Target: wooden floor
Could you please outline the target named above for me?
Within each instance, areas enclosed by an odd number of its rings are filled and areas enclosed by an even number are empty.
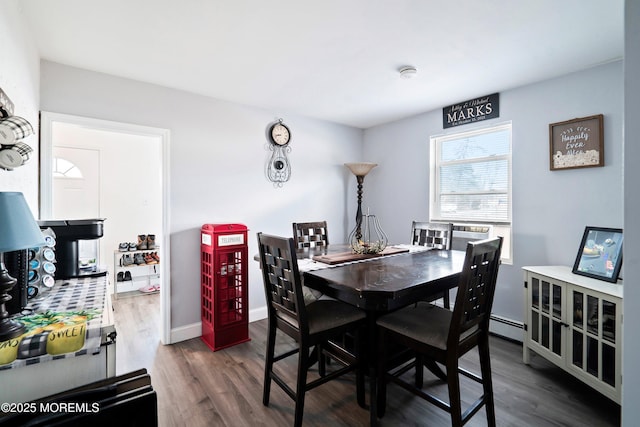
[[[263,368],[266,330],[266,320],[250,323],[249,328],[251,341],[214,353],[198,338],[166,346],[160,344],[160,319],[159,294],[117,299],[114,303],[117,337],[117,370],[118,374],[145,367],[151,372],[152,384],[158,395],[159,417],[160,426],[287,426],[293,424],[293,403],[277,385],[272,384],[271,401],[269,408],[262,405]],[[531,366],[522,364],[522,345],[492,336],[491,350],[497,426],[592,426],[603,427],[620,425],[620,407],[538,356],[533,356]],[[347,376],[340,380],[332,381],[307,393],[304,415],[304,426],[367,426],[369,414],[356,403],[353,377]],[[450,426],[448,415],[434,406],[417,398],[391,383],[388,388],[388,404],[386,416],[378,424],[382,426]],[[481,390],[475,383],[462,379],[463,395],[473,399]],[[486,426],[484,408],[466,425],[471,426]],[[464,358],[464,365],[473,369],[477,366],[477,353],[473,351]],[[287,368],[295,372],[296,357],[292,357]],[[434,381],[430,386],[446,392],[441,384]],[[291,343],[284,339],[278,345],[287,346]]]

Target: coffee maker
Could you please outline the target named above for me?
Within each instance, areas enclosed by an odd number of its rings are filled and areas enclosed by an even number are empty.
[[[56,242],[55,249],[57,261],[57,266],[55,275],[56,279],[64,279],[103,276],[107,274],[107,270],[99,268],[96,255],[96,261],[93,265],[87,266],[81,262],[79,248],[79,243],[84,240],[94,240],[103,237],[103,226],[104,218],[98,219],[58,220],[42,220],[38,222],[41,229],[51,228],[54,232],[56,236]]]

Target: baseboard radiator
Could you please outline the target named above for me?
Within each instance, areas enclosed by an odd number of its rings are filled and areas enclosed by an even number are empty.
[[[504,317],[492,314],[490,317],[490,333],[515,341],[522,342],[523,340],[524,323],[520,322]]]

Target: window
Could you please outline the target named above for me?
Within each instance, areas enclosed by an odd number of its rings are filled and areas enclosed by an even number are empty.
[[[453,222],[455,224],[492,224],[491,234],[504,237],[502,259],[510,260],[511,204],[511,123],[488,128],[460,133],[431,137],[431,171],[430,220],[435,221]]]
[[[53,160],[53,174],[54,178],[83,178],[82,174],[79,168],[74,164],[67,160],[63,158],[55,157]]]

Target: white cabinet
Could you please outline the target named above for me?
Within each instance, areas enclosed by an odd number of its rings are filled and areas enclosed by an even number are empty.
[[[622,282],[610,283],[574,274],[569,266],[537,266],[523,267],[524,273],[525,298],[524,313],[525,325],[523,345],[523,362],[529,365],[530,351],[534,351],[600,392],[617,403],[621,403],[621,389],[622,317],[623,301]]]
[[[158,246],[152,250],[139,250],[122,252],[118,250],[114,250],[114,294],[115,298],[125,295],[149,294],[158,292],[160,288],[160,269],[159,258],[152,263],[128,264],[123,261],[123,257],[129,257],[133,263],[136,256],[141,256],[143,260],[145,256],[149,257],[153,254],[157,255],[158,251]]]

